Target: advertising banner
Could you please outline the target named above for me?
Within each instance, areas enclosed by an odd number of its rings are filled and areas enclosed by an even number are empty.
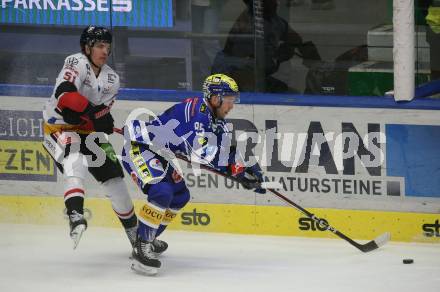
[[[173,26],[173,13],[172,0],[0,0],[1,5],[0,18],[0,23],[17,24],[44,25],[67,25],[84,26],[88,25],[105,26],[146,27],[145,28],[168,28]]]
[[[57,177],[57,172],[53,161],[50,156],[42,146],[43,134],[42,122],[43,120],[41,111],[1,110],[0,110],[0,180],[51,181],[56,181]]]
[[[437,213],[440,207],[440,161],[437,147],[440,141],[440,117],[437,111],[423,110],[312,107],[288,106],[244,105],[237,104],[227,120],[232,131],[232,138],[247,162],[259,161],[268,181],[276,183],[278,190],[304,207]],[[1,175],[2,179],[22,177],[43,177],[52,179],[56,177],[52,163],[48,169],[45,151],[38,151],[24,143],[29,141],[31,135],[37,136],[37,112],[20,110],[2,111],[3,117],[0,130],[1,149],[15,148],[13,159],[9,150],[0,152],[3,161]],[[203,170],[198,172],[188,168],[186,163],[182,163],[185,181],[191,192],[191,201],[197,203],[281,206],[285,204],[270,195],[259,195],[244,189],[236,183]],[[0,181],[1,194],[46,195],[60,196],[63,192],[62,179],[58,176],[58,183],[35,184],[30,181],[26,184],[15,184],[9,180]],[[117,101],[112,111],[116,126],[122,126],[134,109],[144,108],[153,113],[161,113],[174,103],[169,102],[133,101]],[[103,189],[89,176],[86,180],[88,197],[104,197]],[[45,99],[33,98],[22,98],[24,106],[29,105],[29,110],[42,107]],[[127,175],[125,180],[133,198],[140,199],[145,197]],[[122,149],[123,137],[113,133],[109,138],[118,155]],[[2,97],[6,109],[17,104],[13,97]],[[143,115],[139,119],[148,121],[149,116]],[[20,149],[14,141],[20,141]]]
[[[419,110],[247,105],[236,105],[227,121],[232,131],[232,139],[247,161],[259,161],[268,181],[278,183],[277,189],[287,197],[353,238],[369,240],[384,232],[391,232],[391,238],[396,241],[439,242],[440,230],[438,211],[440,207],[440,161],[437,147],[440,141],[440,117],[435,110]],[[42,108],[45,99],[19,97],[1,97],[0,126],[0,222],[65,225],[63,218],[63,179],[40,144],[43,137],[41,112],[34,109]],[[192,169],[182,162],[185,181],[191,193],[191,201],[175,218],[169,229],[202,231],[334,238],[333,234],[295,209],[287,206],[269,193],[262,195],[242,188],[237,183],[203,170]],[[91,210],[93,216],[89,223],[94,226],[121,227],[99,183],[89,176],[85,180],[86,192],[85,208]],[[117,101],[112,111],[116,126],[123,126],[127,117],[136,109],[143,113],[138,119],[148,121],[148,113],[161,113],[174,103],[158,102]],[[145,196],[126,174],[125,181],[138,211],[145,202]],[[112,134],[109,138],[117,153],[121,151],[123,140],[122,135]]]
[[[190,202],[179,213],[171,223],[168,229],[204,232],[221,232],[245,234],[257,234],[291,236],[330,238],[338,238],[331,232],[327,232],[326,227],[318,224],[293,208],[277,206],[267,206],[232,204],[211,204]],[[346,210],[322,208],[308,208],[309,211],[318,216],[324,221],[354,239],[371,240],[386,232],[390,232],[392,241],[440,243],[440,214],[408,212],[395,212],[371,210]],[[0,196],[0,223],[58,225],[68,227],[62,212],[64,205],[62,197],[20,196]],[[120,222],[115,215],[110,203],[101,198],[87,198],[85,202],[86,207],[92,215],[88,222],[92,226],[121,228]],[[145,200],[135,200],[135,209],[140,210],[145,203]]]

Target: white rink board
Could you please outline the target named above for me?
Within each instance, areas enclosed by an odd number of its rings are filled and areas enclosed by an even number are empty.
[[[343,159],[338,155],[342,150],[336,139],[342,132],[344,127],[355,130],[362,138],[367,134],[369,129],[378,129],[385,134],[389,125],[401,125],[435,127],[440,126],[440,116],[437,111],[423,110],[379,109],[316,107],[250,105],[237,105],[228,118],[232,120],[234,126],[257,130],[262,137],[273,127],[277,126],[277,132],[282,134],[277,148],[269,144],[267,153],[273,153],[274,148],[281,155],[285,133],[305,133],[312,128],[316,130],[321,128],[326,138],[332,165],[336,167],[337,173],[326,173],[333,170],[328,166],[314,166],[313,163],[318,164],[323,148],[316,150],[317,157],[309,159],[309,166],[305,172],[299,172],[295,167],[289,172],[281,172],[263,167],[267,175],[276,179],[282,178],[286,188],[283,192],[289,197],[305,207],[402,211],[437,213],[440,209],[440,189],[434,190],[429,196],[407,195],[405,191],[406,179],[401,176],[388,176],[387,156],[394,149],[388,149],[388,137],[379,139],[380,149],[385,156],[383,164],[375,168],[376,174],[372,175],[361,163],[357,155],[353,161],[353,173],[344,174],[342,169]],[[192,202],[269,205],[282,205],[279,201],[269,196],[257,196],[252,192],[225,187],[224,179],[209,175],[204,172],[199,178],[187,173],[187,183],[191,190]],[[61,183],[41,181],[0,180],[0,193],[8,195],[48,195],[61,196],[63,189]],[[116,101],[113,111],[116,125],[121,125],[132,109],[144,107],[158,114],[174,103],[166,102]],[[7,97],[0,97],[1,110],[37,111],[42,109],[45,99],[41,98]],[[30,135],[30,131],[26,131],[27,122],[5,121],[0,131],[0,140],[5,139],[14,140],[18,133]],[[98,184],[89,179],[86,183],[89,187],[86,196],[97,197],[104,196]],[[129,178],[125,178],[133,198],[143,198]],[[109,137],[117,152],[121,149],[122,141],[121,137],[115,134]],[[262,155],[263,143],[260,143],[252,150],[257,157]],[[398,195],[389,195],[388,184],[389,180],[398,191]],[[298,189],[299,179],[304,185],[307,180],[309,187],[302,191]],[[432,164],[440,162],[421,160],[421,168],[425,164],[432,168]],[[426,173],[434,176],[433,181],[440,180],[437,173]],[[298,148],[310,152],[303,142]],[[359,194],[359,186],[363,182],[363,194]],[[34,135],[43,133],[34,128]],[[298,141],[293,138],[293,144],[297,145]],[[59,172],[56,180],[61,181]],[[370,194],[365,193],[368,185]]]

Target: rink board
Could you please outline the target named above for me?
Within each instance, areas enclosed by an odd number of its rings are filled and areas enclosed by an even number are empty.
[[[287,105],[239,104],[231,113],[229,121],[234,128],[236,139],[243,133],[258,134],[261,143],[251,143],[248,150],[258,158],[268,179],[281,183],[280,192],[303,207],[329,220],[330,224],[350,236],[361,239],[371,239],[382,232],[391,231],[394,240],[438,242],[439,235],[440,185],[440,116],[438,110],[406,108],[366,108]],[[45,99],[21,97],[1,97],[0,122],[0,222],[66,224],[62,219],[63,204],[61,196],[64,192],[62,178],[41,146],[42,134],[42,117],[41,112]],[[331,233],[322,231],[293,209],[284,206],[283,202],[270,195],[257,195],[223,178],[206,172],[196,173],[183,164],[185,180],[191,192],[191,201],[171,228],[183,230],[322,237],[334,237]],[[119,224],[114,217],[101,187],[89,177],[86,181],[86,203],[93,210],[94,216],[91,222],[99,226],[115,226]],[[116,125],[123,125],[126,118],[133,110],[141,107],[156,113],[162,112],[175,102],[137,101],[117,101],[112,111]],[[353,158],[343,158],[341,136],[348,133],[363,138]],[[139,202],[145,198],[127,175],[125,180],[131,196]],[[382,157],[380,165],[367,167],[361,159],[361,155]],[[118,153],[123,142],[120,135],[111,135],[110,139]],[[296,165],[293,159],[298,152],[306,155],[305,161]],[[318,145],[311,139],[303,139],[303,145],[298,137],[318,134]],[[278,138],[271,143],[267,137],[274,132]],[[376,132],[382,135],[371,139]]]
[[[178,215],[169,227],[170,229],[191,231],[290,236],[330,238],[337,238],[333,234],[318,226],[301,213],[290,207],[220,204],[189,203]],[[440,243],[440,214],[393,212],[311,208],[307,210],[328,221],[331,225],[353,239],[370,240],[385,232],[390,232],[392,241]],[[0,196],[0,222],[7,223],[54,225],[66,225],[66,231],[68,223],[62,212],[64,207],[63,198],[26,196]],[[92,217],[89,221],[89,226],[110,227],[120,227],[120,223],[113,211],[110,203],[107,199],[88,198],[84,207],[91,211]],[[135,209],[139,210],[143,203],[143,200],[135,200]]]
[[[269,180],[281,183],[280,191],[290,199],[294,199],[304,207],[392,211],[401,212],[438,213],[440,209],[440,153],[437,148],[440,143],[440,117],[438,110],[397,108],[367,108],[343,107],[251,104],[239,104],[231,113],[228,120],[233,128],[234,138],[239,139],[245,135],[255,135],[246,146],[246,153],[254,155],[258,160]],[[41,145],[42,137],[42,110],[45,98],[1,97],[0,121],[0,194],[36,195],[58,196],[64,192],[61,175],[50,162],[50,158]],[[195,203],[261,205],[273,206],[282,205],[281,201],[269,196],[259,196],[213,174],[205,172],[196,173],[184,166],[186,184],[191,189],[191,201]],[[112,111],[116,125],[122,126],[134,109],[142,109],[157,113],[162,112],[175,102],[137,101],[122,100],[116,103]],[[103,191],[95,181],[89,177],[86,179],[87,191],[86,197],[105,197]],[[357,147],[353,149],[352,157],[345,157],[342,140],[347,134],[358,139]],[[142,195],[127,175],[125,180],[133,199],[143,199]],[[123,142],[122,137],[115,134],[110,136],[110,140],[119,154]],[[378,158],[379,164],[368,167],[362,158]],[[149,117],[142,115],[135,118],[144,120]]]

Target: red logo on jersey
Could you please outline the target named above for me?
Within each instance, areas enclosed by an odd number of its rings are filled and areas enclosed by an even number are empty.
[[[242,165],[238,163],[234,164],[233,164],[229,166],[231,173],[233,176],[237,176],[237,175],[242,173],[244,171],[245,167]]]
[[[194,98],[193,105],[192,103],[191,116],[193,117],[195,114],[195,107],[198,101],[198,98]]]
[[[177,183],[181,182],[183,179],[181,175],[175,170],[174,169],[172,174],[173,175],[171,175],[174,182]]]
[[[110,107],[106,107],[101,110],[95,113],[95,119],[98,119],[102,117],[110,112]]]

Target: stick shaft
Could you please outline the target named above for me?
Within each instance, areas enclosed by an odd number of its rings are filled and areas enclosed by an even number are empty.
[[[329,225],[327,221],[317,217],[312,213],[305,209],[276,190],[272,188],[268,188],[267,190],[280,199],[292,207],[296,209],[311,219],[317,224],[322,227],[348,242],[355,247],[363,252],[367,252],[379,248],[378,244],[373,240],[365,244],[360,244],[355,241],[338,230],[330,225]],[[236,182],[241,183],[239,179],[221,172],[211,167],[199,163],[199,167],[206,170],[229,179]],[[181,155],[176,155],[177,158],[188,163],[191,163],[187,158]],[[123,129],[114,128],[114,132],[122,135],[124,134]]]
[[[317,217],[313,214],[274,189],[269,188],[267,190],[289,205],[300,211],[302,213],[313,220],[322,227],[324,227],[329,231],[333,233],[342,239],[346,240],[346,241],[363,252],[367,252],[378,248],[377,244],[373,240],[364,245],[358,243],[341,232],[335,228],[329,225],[327,221],[324,220]],[[200,164],[200,168],[207,170],[216,174],[227,178],[240,183],[240,180],[232,176],[227,175],[212,168],[204,165]],[[178,158],[189,163],[191,162],[184,157],[179,155],[180,156],[175,156]]]

